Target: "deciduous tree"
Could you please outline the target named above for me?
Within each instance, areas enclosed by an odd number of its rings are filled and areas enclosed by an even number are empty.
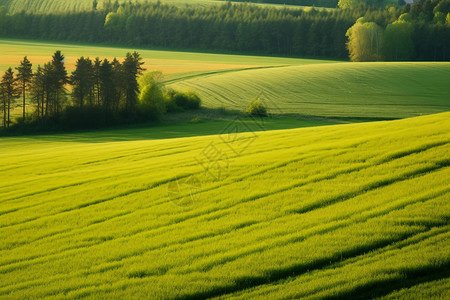
[[[414,55],[414,45],[412,39],[412,33],[413,31],[412,24],[402,21],[398,21],[388,25],[385,30],[383,37],[383,59],[391,61],[401,61],[410,60]]]
[[[382,35],[383,31],[380,26],[373,22],[365,22],[363,18],[361,18],[347,31],[346,35],[348,38],[347,46],[349,51],[351,61],[375,61],[380,60],[380,51],[382,39]]]

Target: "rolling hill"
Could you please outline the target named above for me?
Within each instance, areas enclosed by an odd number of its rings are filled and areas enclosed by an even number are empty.
[[[166,76],[167,80],[173,80],[179,78],[187,78],[204,74],[209,74],[255,68],[287,66],[324,63],[332,63],[332,60],[306,59],[242,55],[235,55],[208,53],[173,51],[166,51],[97,45],[56,42],[9,39],[0,39],[0,47],[2,51],[0,58],[0,71],[4,72],[9,67],[16,68],[24,56],[28,56],[35,69],[38,65],[42,65],[51,60],[51,57],[56,50],[61,50],[66,59],[65,63],[68,70],[73,71],[77,59],[82,56],[93,58],[97,57],[104,58],[111,60],[115,57],[122,60],[127,52],[139,51],[145,63],[144,66],[147,70],[161,70]]]
[[[449,297],[450,186],[450,112],[401,120],[235,134],[235,127],[242,124],[239,118],[225,125],[221,135],[194,137],[171,136],[171,130],[161,127],[140,131],[133,130],[6,138],[0,139],[0,299],[46,298],[121,297],[187,299],[212,297],[233,298],[332,298],[405,297]]]
[[[294,66],[267,68],[198,76],[191,78],[179,78],[169,85],[181,89],[191,89],[199,92],[206,106],[211,107],[223,107],[244,110],[253,98],[260,96],[273,113],[366,118],[402,118],[446,111],[450,110],[450,87],[449,83],[450,73],[450,63],[428,63],[422,62],[378,63],[351,63],[313,64]]]

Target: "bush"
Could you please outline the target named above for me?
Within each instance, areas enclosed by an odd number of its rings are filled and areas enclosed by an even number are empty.
[[[173,90],[169,90],[167,94],[168,98],[166,103],[170,106],[171,111],[176,111],[177,107],[180,108],[187,110],[192,110],[199,109],[201,104],[201,100],[197,94],[195,92],[191,91],[182,92]]]
[[[175,102],[175,94],[178,92],[173,89],[169,88],[168,88],[164,99],[165,103],[166,111],[169,112],[178,112],[183,110],[182,108],[178,106]]]
[[[162,90],[158,84],[151,84],[153,85],[148,85],[143,88],[139,96],[139,103],[138,110],[142,117],[147,120],[160,120],[166,111],[166,107]]]
[[[246,113],[251,116],[260,117],[266,117],[268,116],[266,107],[264,105],[261,99],[257,98],[250,103],[246,110]]]

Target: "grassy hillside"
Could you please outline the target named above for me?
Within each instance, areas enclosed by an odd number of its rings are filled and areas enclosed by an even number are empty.
[[[178,88],[199,91],[206,105],[212,107],[225,107],[237,109],[244,109],[252,99],[260,95],[274,112],[329,116],[352,117],[381,117],[392,118],[407,117],[446,111],[450,110],[450,87],[449,83],[450,73],[450,63],[340,63],[335,64],[307,65],[243,71],[206,76],[202,76],[180,81],[174,81],[173,85]]]
[[[163,129],[148,129],[148,133],[129,131],[12,138],[0,139],[0,297],[5,299],[47,297],[97,297],[178,298],[229,297],[246,298],[317,297],[342,298],[379,296],[394,297],[413,295],[419,298],[437,296],[449,298],[450,186],[450,112],[404,120],[249,133],[235,136],[233,128],[240,124],[239,120],[224,127],[225,135],[164,139]]]
[[[73,70],[76,60],[81,56],[94,58],[98,57],[111,59],[115,57],[119,58],[123,58],[127,52],[138,51],[143,58],[145,63],[144,67],[150,70],[159,70],[164,72],[169,80],[183,77],[227,71],[254,68],[311,64],[322,63],[330,63],[330,60],[304,59],[272,57],[241,55],[232,55],[188,52],[170,51],[163,51],[129,48],[105,46],[76,44],[70,43],[56,43],[39,41],[0,39],[0,48],[2,51],[0,57],[0,71],[2,72],[9,67],[17,67],[20,61],[26,56],[30,59],[34,66],[41,65],[51,60],[51,55],[57,50],[61,50],[66,58],[66,65],[69,70]]]

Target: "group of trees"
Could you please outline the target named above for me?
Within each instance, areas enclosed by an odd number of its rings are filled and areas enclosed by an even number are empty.
[[[75,70],[69,78],[69,81],[73,88],[72,92],[73,102],[74,106],[82,110],[85,106],[92,107],[98,107],[102,109],[107,116],[121,110],[130,115],[135,112],[137,105],[137,97],[139,90],[137,79],[144,71],[142,59],[138,53],[127,53],[123,63],[114,58],[111,62],[107,59],[101,60],[98,57],[93,61],[89,58],[80,57],[77,61]]]
[[[33,102],[36,106],[36,117],[40,120],[44,121],[50,117],[62,112],[64,107],[67,102],[66,91],[65,87],[69,82],[68,74],[65,65],[65,58],[60,51],[56,51],[52,57],[51,61],[47,63],[42,67],[38,66],[35,74],[33,74],[33,78],[30,83],[30,89],[32,96]],[[23,109],[25,112],[25,105]]]
[[[15,78],[12,68],[8,68],[8,69],[3,76],[0,83],[0,100],[1,98],[0,107],[3,112],[3,127],[6,128],[10,126],[11,122],[11,111],[15,105],[16,99],[22,95],[23,99],[22,108],[23,106],[23,119],[25,119],[26,111],[26,94],[27,88],[31,81],[32,77],[32,65],[28,59],[24,56],[24,60],[20,62],[20,65],[17,69],[18,73]]]
[[[347,44],[349,49],[350,57],[353,61],[403,61],[416,59],[421,60],[450,60],[450,0],[425,0],[417,3],[411,7],[408,5],[398,19],[384,27],[369,19],[364,17],[360,18],[347,32],[349,40]]]
[[[81,57],[76,61],[75,70],[69,75],[66,69],[64,56],[60,51],[56,51],[51,60],[42,67],[38,66],[33,73],[32,64],[26,56],[17,68],[17,76],[11,67],[4,74],[0,83],[0,96],[1,104],[0,108],[3,112],[3,128],[9,128],[12,123],[11,113],[15,106],[17,99],[22,95],[22,118],[18,118],[18,124],[22,124],[46,126],[58,126],[74,128],[87,128],[105,125],[146,120],[158,120],[167,110],[172,111],[183,109],[196,109],[200,107],[200,100],[197,95],[191,92],[184,93],[172,90],[166,90],[163,85],[161,73],[155,72],[148,73],[142,76],[144,71],[142,59],[138,52],[128,53],[122,63],[115,58],[111,61]],[[26,114],[28,100],[33,109],[33,113]],[[69,100],[69,89],[71,96]]]

